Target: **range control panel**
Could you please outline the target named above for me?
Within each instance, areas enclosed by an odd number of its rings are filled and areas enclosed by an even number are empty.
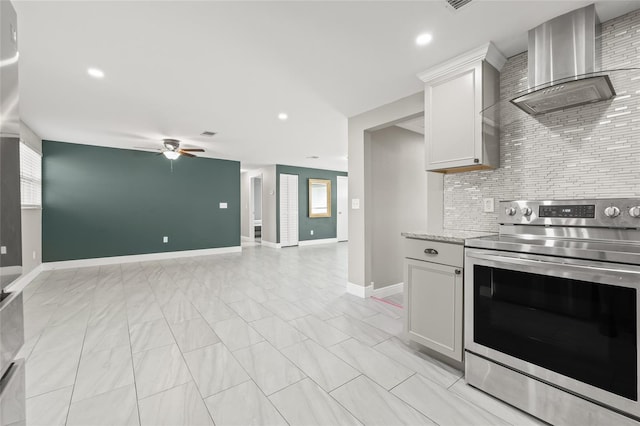
[[[538,216],[542,218],[548,217],[571,218],[595,218],[595,204],[590,204],[586,205],[557,205],[559,206],[551,205],[547,206],[545,205],[539,206],[538,212],[539,210]]]
[[[536,225],[553,226],[580,226],[622,228],[640,228],[640,199],[591,199],[587,200],[557,200],[535,201],[522,200],[512,201],[501,201],[498,213],[500,224]]]

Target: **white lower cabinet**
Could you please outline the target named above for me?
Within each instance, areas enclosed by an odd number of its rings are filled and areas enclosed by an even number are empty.
[[[463,354],[463,271],[461,266],[454,266],[407,258],[405,260],[404,293],[406,314],[405,319],[405,331],[409,339],[461,363]],[[460,250],[460,265],[462,265],[462,246],[458,246]]]

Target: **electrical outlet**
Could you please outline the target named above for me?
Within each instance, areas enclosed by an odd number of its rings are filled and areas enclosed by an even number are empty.
[[[7,247],[5,246],[1,246],[0,249],[0,254],[7,254]]]
[[[494,212],[495,211],[494,206],[494,198],[484,198],[483,201],[483,211],[486,213]]]
[[[219,208],[222,209],[227,209],[228,205],[226,202],[220,202],[219,204]]]
[[[310,235],[314,235],[314,230],[310,230]]]
[[[163,243],[168,243],[168,236],[163,236]]]
[[[355,210],[360,208],[360,200],[356,198],[354,198],[353,200],[352,198],[351,208]]]

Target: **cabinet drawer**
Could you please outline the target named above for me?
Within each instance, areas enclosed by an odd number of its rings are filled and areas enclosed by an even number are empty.
[[[442,264],[462,267],[464,258],[464,246],[459,244],[447,243],[416,239],[405,238],[405,249],[404,256],[407,258],[432,262]]]

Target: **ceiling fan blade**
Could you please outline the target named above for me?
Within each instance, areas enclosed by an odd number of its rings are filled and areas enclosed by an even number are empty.
[[[180,154],[188,157],[196,157],[196,155],[191,154],[187,152],[183,152],[185,151],[181,149],[181,150],[178,151]]]
[[[134,149],[137,149],[149,151],[162,151],[162,149],[160,148],[151,147],[147,147],[135,146]]]
[[[181,151],[196,152],[205,152],[205,150],[200,148],[195,148],[193,149],[181,149]]]

